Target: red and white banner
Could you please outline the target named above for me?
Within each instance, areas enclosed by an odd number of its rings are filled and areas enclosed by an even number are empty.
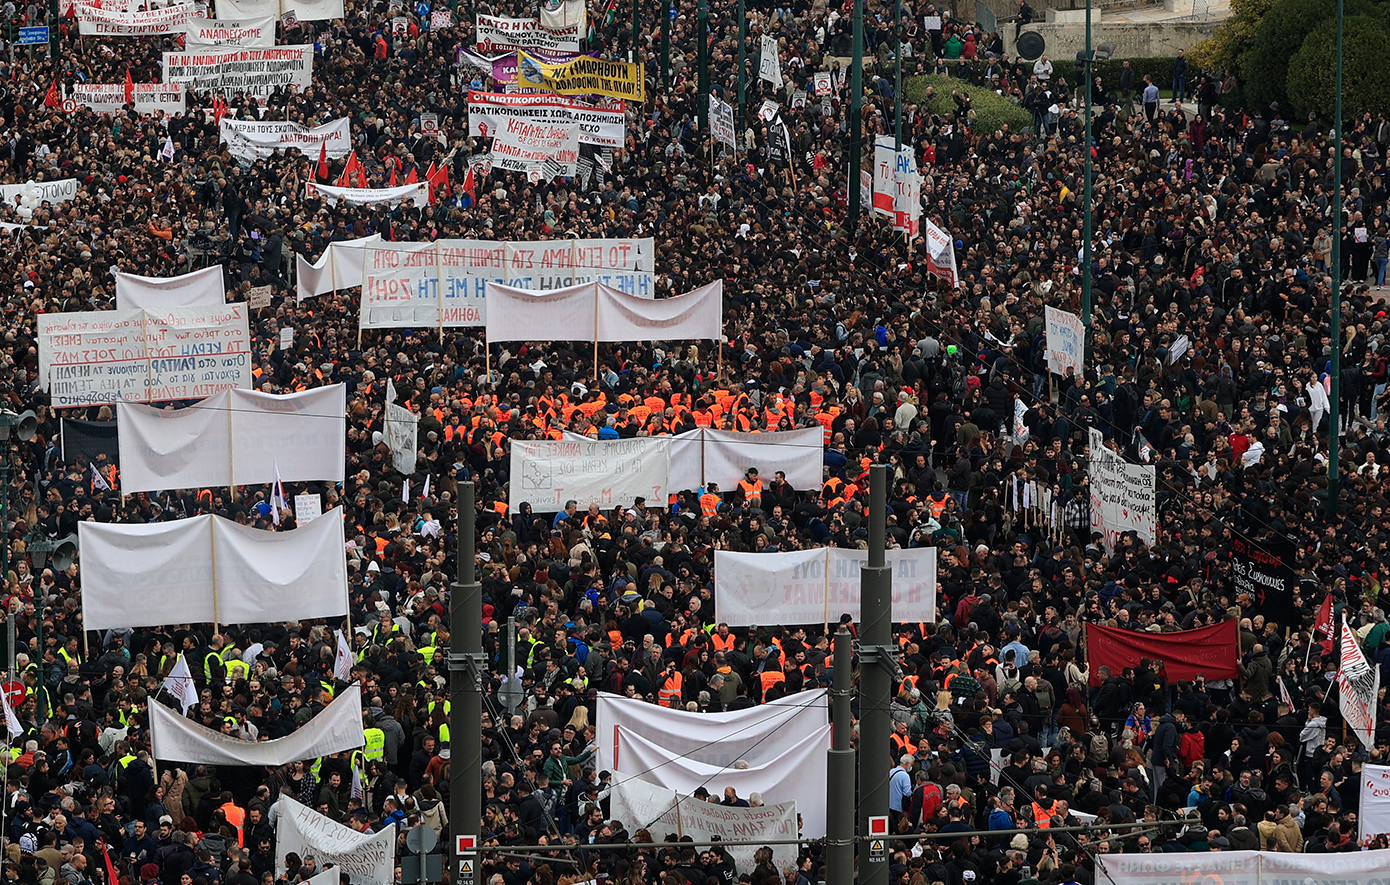
[[[423,206],[429,203],[429,184],[425,182],[394,187],[374,189],[370,188],[338,187],[309,182],[306,185],[306,198],[321,198],[330,205],[335,205],[341,201],[353,206],[380,204],[395,206],[407,199],[413,200],[416,206]],[[358,279],[349,285],[360,284],[360,274]]]
[[[200,47],[229,46],[248,48],[265,48],[275,46],[275,19],[272,15],[257,18],[241,20],[217,20],[195,17],[188,19],[186,33],[186,48],[193,51]]]
[[[1341,663],[1336,674],[1341,712],[1347,724],[1365,748],[1373,747],[1380,678],[1380,668],[1370,666],[1361,650],[1357,635],[1343,619],[1340,632]]]
[[[560,29],[545,28],[538,19],[531,18],[521,19],[479,14],[476,17],[476,51],[487,55],[519,50],[535,50],[548,53],[579,52],[582,28],[576,23]]]
[[[470,91],[468,97],[469,135],[492,138],[508,119],[515,119],[534,124],[578,126],[578,143],[622,149],[625,143],[625,103],[619,99],[610,106],[601,107],[589,104],[578,99],[550,94],[511,94]]]
[[[192,15],[193,5],[189,3],[162,8],[124,12],[86,5],[79,3],[76,7],[80,35],[87,36],[126,37],[164,35],[182,33]]]
[[[311,129],[290,121],[258,121],[234,119],[225,116],[220,122],[220,142],[228,144],[232,156],[245,159],[262,159],[290,148],[296,148],[316,161],[321,151],[321,146],[325,146],[328,158],[339,159],[347,156],[351,150],[350,120],[344,117]]]
[[[873,163],[873,209],[875,214],[893,218],[896,188],[894,182],[894,172],[896,161],[894,138],[890,136],[880,136],[875,139]]]
[[[134,106],[137,113],[150,114],[161,112],[170,115],[182,113],[186,110],[186,88],[181,84],[157,83],[136,83],[133,87]],[[124,84],[75,84],[72,88],[72,97],[79,104],[89,108],[98,113],[114,114],[120,111],[126,103]]]
[[[932,223],[929,219],[922,219],[921,226],[925,245],[928,272],[955,288],[960,282],[957,268],[954,244],[950,236]]]
[[[491,157],[494,168],[526,173],[534,180],[549,179],[559,176],[574,177],[577,173],[579,142],[577,124],[533,123],[518,119],[506,119],[490,133],[493,140]]]

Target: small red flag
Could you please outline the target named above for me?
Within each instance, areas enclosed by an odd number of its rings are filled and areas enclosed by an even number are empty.
[[[364,166],[356,156],[354,151],[350,158],[349,165],[352,170],[356,186],[363,189],[368,188],[368,182]]]
[[[343,171],[337,182],[337,187],[347,187],[351,186],[350,175],[356,160],[355,149],[350,154]]]
[[[126,73],[124,95],[126,104],[132,104],[134,100],[134,81],[129,67]]]
[[[476,187],[474,167],[470,165],[462,185],[462,190],[467,193],[472,200],[476,203]]]
[[[45,106],[57,108],[61,107],[62,101],[55,78],[45,96],[44,102]]]
[[[389,187],[393,188],[397,186],[397,166],[393,161],[391,168],[389,183]]]
[[[316,172],[316,179],[321,182],[327,181],[329,174],[326,152],[326,138],[321,144],[321,150]]]
[[[418,167],[412,166],[412,167],[405,180],[406,185],[418,183],[418,177],[417,173]]]

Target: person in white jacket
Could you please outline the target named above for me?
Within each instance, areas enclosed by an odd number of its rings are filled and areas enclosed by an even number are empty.
[[[1308,407],[1310,414],[1311,428],[1316,434],[1325,416],[1330,412],[1330,403],[1326,392],[1318,378],[1312,377],[1304,388],[1308,398]]]

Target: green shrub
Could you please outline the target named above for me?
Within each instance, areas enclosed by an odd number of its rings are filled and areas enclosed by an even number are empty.
[[[1156,58],[1128,59],[1135,73],[1135,91],[1142,90],[1144,75],[1151,75],[1155,84],[1163,91],[1170,90],[1172,82],[1174,57]],[[1096,62],[1093,66],[1093,73],[1101,78],[1102,82],[1107,90],[1117,90],[1124,59],[1113,58],[1105,61]],[[1196,67],[1189,63],[1188,80],[1188,91],[1192,91],[1197,86],[1194,76],[1197,72]],[[1074,74],[1069,72],[1068,77],[1069,82],[1075,79]]]
[[[1250,107],[1263,108],[1276,101],[1285,109],[1289,101],[1287,86],[1290,61],[1299,50],[1308,34],[1320,24],[1334,15],[1336,5],[1320,0],[1277,0],[1257,25],[1253,45],[1241,56],[1240,75]]]
[[[1368,16],[1348,16],[1344,22],[1343,116],[1347,120],[1359,118],[1365,112],[1376,114],[1390,110],[1390,67],[1384,63],[1384,48],[1390,41],[1390,30],[1381,18]],[[1310,112],[1329,122],[1334,114],[1335,60],[1335,19],[1328,19],[1312,30],[1288,64],[1286,89],[1298,119],[1306,119]]]
[[[954,91],[968,93],[976,115],[975,128],[979,131],[993,132],[1007,125],[1015,133],[1032,123],[1032,117],[1030,113],[988,87],[973,85],[963,80],[948,76],[924,75],[905,80],[903,85],[904,97],[909,103],[920,104],[925,103],[928,87],[934,90],[929,106],[933,113],[946,116],[953,115],[957,108],[950,94]]]

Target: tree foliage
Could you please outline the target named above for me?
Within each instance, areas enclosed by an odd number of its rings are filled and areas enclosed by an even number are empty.
[[[1390,29],[1382,16],[1359,15],[1347,17],[1344,22],[1343,65],[1343,119],[1355,119],[1367,111],[1373,114],[1390,111],[1390,66],[1385,63],[1385,47],[1390,44]],[[1295,55],[1289,60],[1285,85],[1294,109],[1302,118],[1313,112],[1324,120],[1332,120],[1334,110],[1336,22],[1335,18],[1324,21],[1310,32]]]
[[[1239,71],[1248,107],[1262,108],[1277,100],[1282,109],[1287,109],[1289,101],[1287,90],[1289,62],[1299,50],[1308,34],[1324,21],[1335,14],[1335,5],[1322,0],[1276,0],[1255,29],[1253,44],[1240,56]]]
[[[1198,44],[1190,53],[1191,62],[1208,69],[1240,75],[1240,58],[1254,46],[1255,33],[1260,21],[1277,0],[1231,0],[1232,16],[1218,28],[1212,36]]]

